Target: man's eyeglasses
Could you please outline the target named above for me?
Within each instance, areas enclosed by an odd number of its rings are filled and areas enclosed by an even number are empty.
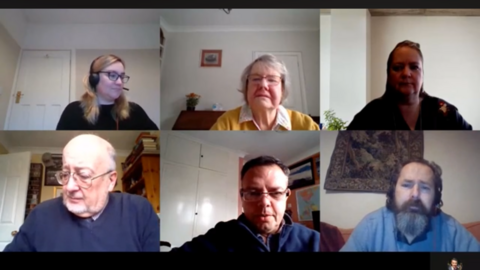
[[[240,194],[243,200],[248,202],[253,201],[257,201],[261,199],[265,194],[274,200],[280,200],[286,197],[290,196],[290,189],[287,188],[286,190],[282,191],[265,192],[251,191],[240,190]]]
[[[114,82],[115,82],[119,79],[117,78],[121,78],[123,83],[127,83],[129,81],[130,77],[126,75],[120,75],[114,72],[103,71],[101,72],[97,72],[100,73],[107,74],[108,79]]]
[[[113,170],[109,170],[108,172],[92,177],[85,175],[83,175],[80,173],[66,171],[62,171],[55,173],[55,176],[59,184],[63,186],[68,184],[70,177],[72,177],[78,186],[82,188],[87,189],[91,187],[92,183],[92,181],[98,178],[106,175],[112,172],[113,172]]]

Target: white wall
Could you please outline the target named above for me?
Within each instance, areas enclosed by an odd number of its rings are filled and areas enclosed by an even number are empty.
[[[427,93],[442,98],[456,106],[464,118],[476,129],[480,129],[480,107],[476,104],[480,97],[480,92],[477,88],[480,84],[480,51],[478,47],[480,40],[480,17],[435,17],[421,16],[419,17],[372,17],[371,24],[371,44],[372,48],[371,69],[372,80],[371,99],[377,98],[382,95],[385,90],[386,74],[386,64],[388,55],[397,43],[407,39],[420,43],[424,59],[424,86]]]
[[[369,67],[370,43],[369,39],[370,15],[368,9],[332,9],[329,14],[321,14],[321,39],[321,95],[322,113],[329,109],[333,110],[340,119],[350,122],[353,119],[354,115],[364,107],[367,102],[369,82]]]
[[[19,46],[22,46],[27,32],[28,24],[23,10],[19,9],[0,9],[0,23],[2,24]]]
[[[315,116],[319,115],[319,31],[298,31],[294,32],[280,31],[271,32],[206,32],[184,33],[170,32],[166,41],[165,62],[162,67],[161,94],[161,129],[171,129],[179,114],[185,107],[185,95],[192,92],[199,93],[202,97],[198,106],[198,110],[209,109],[215,103],[221,103],[225,110],[232,109],[243,104],[243,95],[236,90],[240,88],[240,76],[244,68],[253,61],[253,51],[288,52],[302,52],[304,77],[306,82],[307,103],[308,113]],[[200,55],[202,49],[222,49],[222,68],[200,68]]]
[[[330,57],[331,51],[330,47],[331,41],[331,15],[321,14],[320,17],[320,110],[321,122],[323,123],[324,112],[330,110]]]
[[[28,26],[23,49],[53,50],[64,49],[159,49],[159,24],[29,24]]]
[[[302,153],[295,156],[293,156],[287,160],[283,161],[285,165],[286,164],[288,166],[295,164],[295,163],[305,159],[320,152],[320,144],[318,147],[314,147]]]
[[[442,197],[444,204],[443,211],[453,216],[461,223],[480,221],[480,213],[477,208],[480,203],[480,177],[478,173],[478,160],[480,160],[480,132],[448,131],[426,131],[424,135],[424,155],[425,159],[433,161],[442,167],[443,173],[443,192]],[[365,215],[385,205],[386,198],[385,194],[361,193],[327,193],[321,185],[321,221],[343,228],[354,228]],[[336,140],[337,132],[321,132],[321,179],[325,179]]]

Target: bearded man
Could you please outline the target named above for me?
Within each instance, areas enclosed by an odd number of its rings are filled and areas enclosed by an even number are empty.
[[[469,231],[451,216],[440,210],[443,205],[442,198],[442,169],[436,164],[423,159],[412,159],[401,165],[393,174],[390,188],[387,194],[386,206],[367,215],[356,227],[341,251],[378,252],[480,252],[480,244]]]

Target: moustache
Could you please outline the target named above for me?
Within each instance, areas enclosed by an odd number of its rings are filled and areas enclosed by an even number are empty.
[[[84,199],[83,196],[77,196],[73,194],[65,193],[66,196],[71,199]]]

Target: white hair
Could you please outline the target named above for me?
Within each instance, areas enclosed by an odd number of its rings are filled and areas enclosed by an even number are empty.
[[[279,73],[282,80],[283,91],[281,102],[282,104],[286,99],[290,91],[290,77],[286,66],[283,61],[277,59],[274,55],[270,54],[266,54],[257,58],[244,69],[241,76],[241,87],[239,90],[239,92],[243,93],[244,99],[248,105],[247,94],[248,78],[254,65],[257,63],[262,63],[268,67],[273,69]]]

